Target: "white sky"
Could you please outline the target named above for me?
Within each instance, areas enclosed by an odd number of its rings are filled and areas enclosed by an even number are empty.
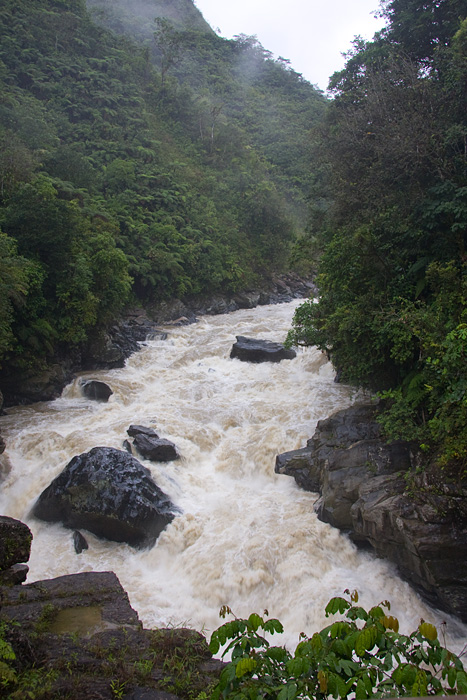
[[[290,60],[293,68],[313,84],[325,90],[332,73],[343,68],[345,61],[341,53],[348,51],[355,36],[360,35],[365,39],[371,39],[374,33],[385,25],[383,20],[372,16],[379,6],[379,0],[194,0],[197,7],[214,30],[220,29],[220,35],[229,39],[239,34],[256,35],[263,47],[274,54]]]

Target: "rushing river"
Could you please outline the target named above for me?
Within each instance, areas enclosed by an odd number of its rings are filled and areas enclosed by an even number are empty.
[[[336,530],[318,520],[312,509],[317,495],[300,490],[291,477],[274,475],[275,454],[304,446],[319,419],[349,405],[357,398],[348,387],[334,383],[333,369],[317,349],[303,349],[293,361],[256,365],[228,359],[236,334],[283,341],[297,302],[202,318],[197,324],[170,329],[168,339],[150,341],[120,369],[86,374],[109,383],[114,393],[106,405],[83,399],[76,379],[56,401],[9,409],[0,422],[11,470],[0,487],[0,512],[27,522],[34,534],[28,581],[85,571],[115,571],[145,626],[187,625],[208,633],[219,625],[218,608],[227,603],[238,617],[265,610],[282,621],[286,630],[284,641],[294,647],[301,631],[311,634],[326,624],[323,610],[330,597],[356,588],[365,607],[386,599],[392,602],[391,614],[398,616],[406,633],[415,628],[421,617],[437,623],[446,618],[452,646],[460,649],[467,628],[430,610],[398,575],[390,564],[360,551]],[[121,448],[130,423],[154,427],[159,435],[176,443],[183,459],[167,464],[144,462],[158,484],[184,512],[165,529],[152,550],[139,551],[125,545],[102,541],[85,532],[90,548],[76,556],[71,531],[33,519],[29,512],[38,495],[75,455],[100,445]]]

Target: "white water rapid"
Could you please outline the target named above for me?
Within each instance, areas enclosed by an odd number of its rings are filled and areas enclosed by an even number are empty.
[[[294,648],[302,631],[310,635],[325,625],[324,608],[329,599],[347,589],[358,589],[364,607],[389,599],[392,603],[391,614],[398,616],[404,633],[414,630],[421,617],[437,624],[447,619],[450,648],[459,649],[467,635],[467,627],[430,610],[398,575],[390,564],[360,551],[336,530],[318,520],[312,509],[317,495],[300,490],[291,477],[274,475],[275,454],[304,446],[319,419],[351,404],[355,397],[348,387],[333,383],[334,372],[321,353],[313,348],[300,351],[296,359],[274,364],[249,364],[228,358],[236,335],[283,341],[297,302],[203,318],[195,325],[169,329],[169,339],[150,341],[128,360],[124,369],[87,374],[108,383],[114,392],[107,404],[84,400],[77,381],[67,387],[57,401],[10,409],[0,420],[0,429],[6,441],[11,470],[0,487],[0,513],[26,521],[34,533],[28,581],[85,571],[115,571],[145,626],[187,625],[208,633],[220,625],[219,608],[227,603],[239,617],[266,609],[285,624],[284,642]],[[70,531],[58,525],[47,524],[30,517],[30,510],[39,494],[75,455],[100,445],[121,448],[130,424],[152,425],[160,436],[175,441],[183,459],[164,465],[141,460],[151,471],[156,482],[184,512],[166,528],[151,551],[139,551],[125,545],[102,541],[85,532],[90,548],[76,556]]]

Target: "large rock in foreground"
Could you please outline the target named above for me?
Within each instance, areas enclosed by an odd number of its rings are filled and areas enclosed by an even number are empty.
[[[380,437],[380,429],[375,417],[375,405],[360,405],[338,412],[325,420],[319,421],[314,435],[303,449],[279,455],[276,460],[276,472],[293,476],[301,487],[322,494],[314,506],[319,518],[344,531],[358,544],[371,545],[377,555],[395,561],[401,574],[410,582],[433,604],[467,621],[467,488],[461,484],[433,483],[428,471],[420,473],[415,470],[417,457],[408,443],[387,444]],[[409,483],[403,475],[410,476]]]
[[[255,363],[270,362],[277,363],[285,359],[292,359],[296,357],[296,353],[294,350],[285,348],[282,344],[276,342],[265,340],[254,339],[241,336],[236,336],[236,342],[232,347],[230,358],[236,358],[242,361]]]
[[[34,506],[33,515],[48,522],[61,522],[67,527],[74,529],[85,529],[100,537],[140,547],[152,546],[160,533],[178,512],[168,497],[153,481],[148,470],[137,460],[126,452],[106,447],[96,447],[87,453],[74,457],[59,476],[45,489]]]
[[[176,628],[151,630],[143,628],[115,574],[111,572],[86,572],[9,588],[0,587],[0,621],[7,624],[7,640],[12,646],[21,672],[32,670],[30,676],[37,683],[33,688],[45,691],[39,695],[54,700],[113,700],[117,697],[142,700],[178,700],[179,696],[165,691],[176,683],[186,690],[179,697],[201,697],[201,693],[215,684],[224,664],[212,658],[205,637],[194,630]],[[174,666],[174,659],[190,660],[188,665]],[[24,699],[30,686],[22,683]],[[18,690],[13,697],[21,697]]]

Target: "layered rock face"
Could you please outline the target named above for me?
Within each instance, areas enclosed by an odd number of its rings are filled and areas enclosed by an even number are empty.
[[[318,423],[315,433],[305,448],[280,455],[276,458],[276,472],[293,476],[301,487],[322,494],[314,506],[319,518],[344,531],[358,544],[370,544],[378,556],[385,557],[396,563],[402,575],[408,580],[434,605],[467,620],[467,489],[459,485],[440,483],[435,489],[426,475],[415,473],[415,456],[409,443],[386,444],[381,438],[379,426],[375,419],[376,409],[373,405],[359,405],[339,412]],[[408,488],[405,474],[410,474],[412,488]]]
[[[195,697],[216,681],[223,666],[221,662],[212,659],[206,640],[200,633],[186,629],[144,629],[116,575],[111,572],[86,572],[9,588],[0,586],[1,609],[0,621],[6,623],[8,638],[20,663],[20,670],[33,669],[39,679],[47,698],[77,700],[89,699],[110,700],[117,697],[157,700],[178,700],[178,695],[165,691],[177,686],[184,690],[182,697]],[[180,659],[186,660],[189,668],[175,666],[175,659],[180,665]]]
[[[27,525],[15,519],[5,516],[0,516],[0,585],[10,585],[19,584],[25,581],[29,570],[28,566],[24,562],[29,561],[32,539],[32,534]]]
[[[128,453],[114,448],[97,447],[84,454],[74,457],[63,471],[43,492],[34,506],[33,513],[38,518],[51,522],[61,522],[67,527],[74,529],[85,529],[100,537],[140,547],[152,546],[160,533],[174,517],[177,510],[166,494],[152,480],[149,470]]]

